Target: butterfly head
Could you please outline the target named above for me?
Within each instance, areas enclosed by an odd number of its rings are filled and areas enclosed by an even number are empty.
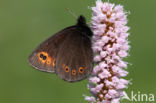
[[[86,25],[86,20],[84,16],[82,15],[81,14],[77,20],[77,25],[82,26],[86,26],[87,24]]]
[[[87,25],[85,17],[82,15],[80,15],[77,20],[77,24],[76,25],[79,29],[81,31],[86,33],[88,37],[89,35],[91,37],[93,34],[89,26]]]

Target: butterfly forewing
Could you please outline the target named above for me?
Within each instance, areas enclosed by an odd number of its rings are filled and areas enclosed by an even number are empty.
[[[64,40],[64,39],[66,36],[63,32],[65,31],[63,30],[57,33],[53,36],[46,40],[37,47],[32,53],[29,57],[29,64],[35,68],[42,71],[53,72],[55,72],[56,62],[56,58],[58,50],[61,44]]]

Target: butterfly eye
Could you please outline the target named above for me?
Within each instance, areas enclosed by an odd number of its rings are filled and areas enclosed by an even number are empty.
[[[83,73],[84,71],[83,67],[80,67],[79,70],[80,73]]]
[[[76,70],[72,70],[72,75],[76,75]]]
[[[65,72],[69,72],[70,70],[68,66],[65,67]]]

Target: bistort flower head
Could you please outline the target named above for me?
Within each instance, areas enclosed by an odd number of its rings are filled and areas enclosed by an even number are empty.
[[[119,5],[115,6],[116,5],[107,2],[103,3],[101,0],[97,0],[96,3],[96,7],[92,7],[93,12],[92,21],[92,29],[94,34],[92,39],[93,45],[93,50],[95,54],[94,58],[94,62],[96,65],[93,69],[92,77],[89,78],[90,85],[89,83],[88,87],[93,95],[93,96],[89,97],[88,95],[85,99],[90,102],[93,103],[119,103],[120,99],[123,95],[123,89],[126,88],[129,81],[122,78],[123,77],[124,77],[129,73],[124,69],[127,68],[127,62],[123,61],[122,59],[127,56],[128,56],[128,53],[129,47],[127,38],[129,34],[127,33],[130,27],[126,26],[127,22],[127,16],[123,9],[123,6]]]

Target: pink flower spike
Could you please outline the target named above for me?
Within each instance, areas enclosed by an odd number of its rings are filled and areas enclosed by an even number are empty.
[[[101,70],[101,69],[98,65],[94,67],[92,74],[95,75]]]
[[[100,55],[103,59],[105,57],[107,53],[105,51],[101,51],[100,54]]]
[[[101,61],[101,57],[102,56],[98,55],[94,57],[94,62],[98,62]]]
[[[99,65],[100,68],[102,69],[108,66],[107,65],[105,62],[100,62]]]
[[[125,25],[127,25],[127,17],[126,13],[125,13],[122,5],[119,5],[115,6],[115,5],[108,2],[104,2],[104,4],[101,0],[97,0],[96,2],[96,6],[92,8],[93,13],[92,17],[91,26],[94,36],[93,34],[92,43],[93,43],[92,48],[95,55],[94,58],[94,64],[96,65],[93,69],[92,76],[87,80],[91,83],[88,84],[92,85],[88,87],[90,91],[94,97],[86,97],[86,100],[90,102],[91,103],[120,103],[120,99],[123,95],[123,89],[127,88],[127,86],[129,83],[129,81],[122,78],[123,77],[127,76],[128,72],[123,68],[127,68],[127,62],[123,61],[123,58],[127,57],[130,46],[129,47],[127,36],[128,38],[129,32],[128,34],[129,27]]]
[[[122,50],[120,51],[119,51],[118,55],[121,57],[126,57],[128,55],[126,51]]]
[[[130,82],[129,81],[124,79],[120,79],[120,82],[126,85]]]
[[[106,78],[110,77],[111,75],[111,74],[108,70],[104,69],[102,70],[104,71],[98,74],[99,78],[103,79]]]
[[[95,102],[95,98],[93,97],[86,96],[85,99],[86,100],[90,102],[90,103],[94,103]]]
[[[98,77],[91,77],[93,78],[89,78],[89,81],[93,83],[97,83],[101,81],[100,80]]]
[[[96,88],[98,92],[101,91],[102,87],[103,89],[104,84],[100,84],[96,86]]]

